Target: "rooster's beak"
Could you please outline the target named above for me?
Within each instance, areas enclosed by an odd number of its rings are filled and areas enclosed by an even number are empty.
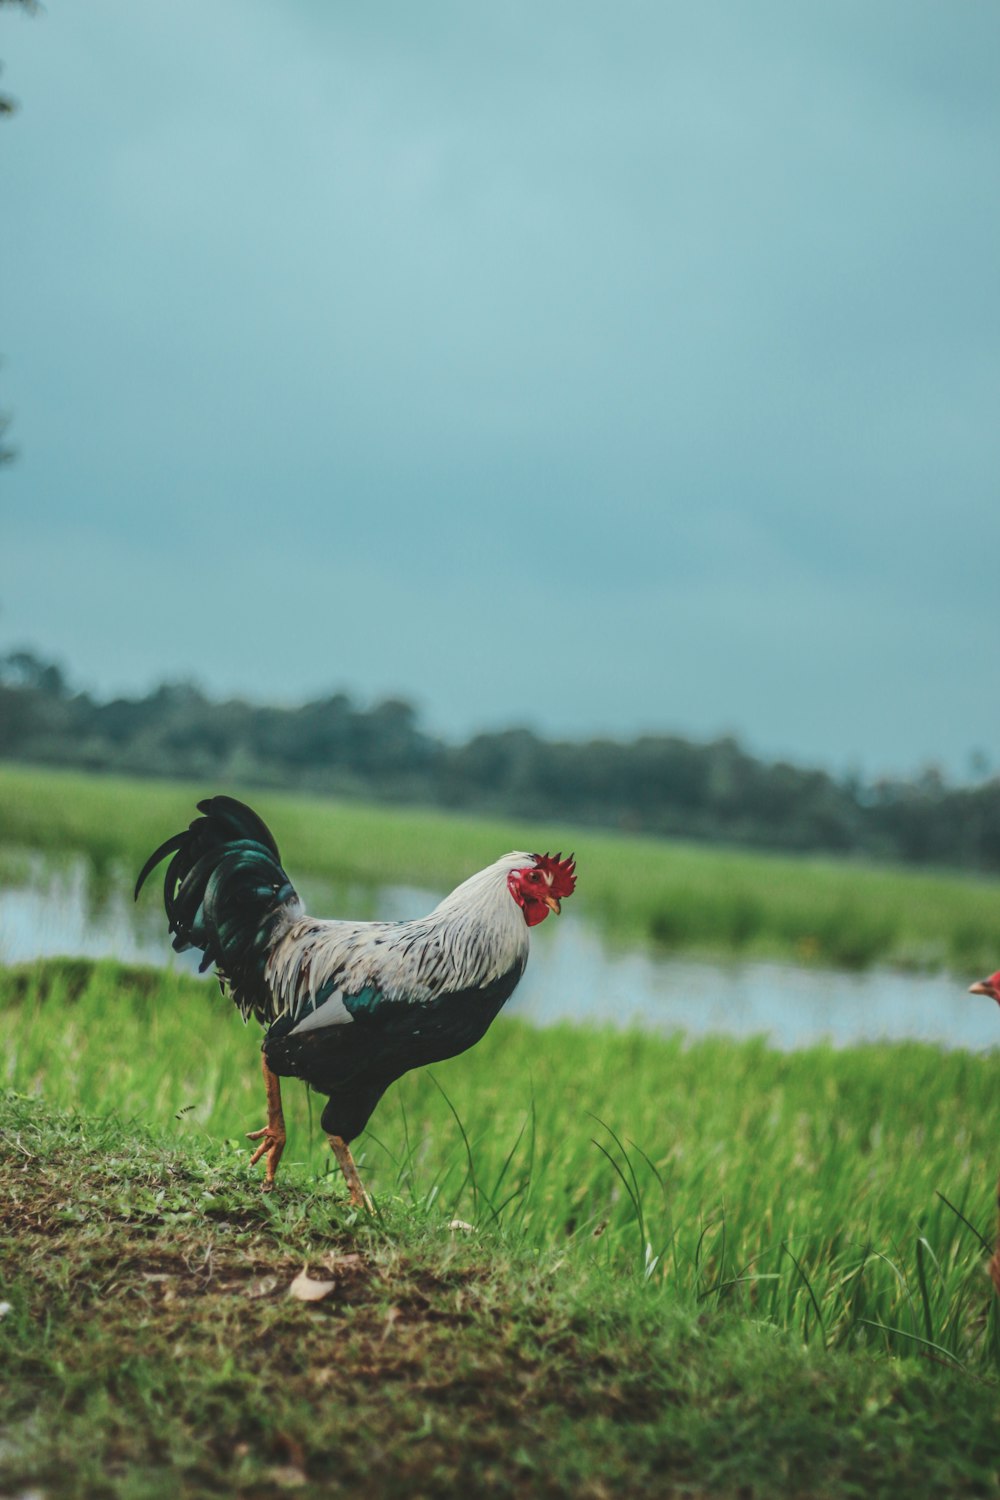
[[[561,904],[560,899],[548,893],[547,893],[540,898],[549,907],[551,911],[558,915],[561,911]]]
[[[972,994],[988,996],[992,998],[996,998],[992,989],[983,981],[977,981],[969,987],[968,993]]]

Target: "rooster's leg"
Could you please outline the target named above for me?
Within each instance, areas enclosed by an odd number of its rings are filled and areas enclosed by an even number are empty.
[[[267,1097],[267,1125],[259,1131],[248,1133],[247,1138],[252,1141],[259,1140],[261,1143],[254,1152],[249,1163],[252,1168],[266,1153],[265,1179],[261,1189],[266,1192],[273,1188],[277,1167],[284,1149],[286,1138],[280,1094],[280,1082],[278,1076],[271,1071],[262,1052],[262,1067]]]
[[[373,1204],[360,1179],[355,1162],[346,1141],[340,1136],[331,1134],[327,1138],[344,1175],[349,1191],[352,1205],[365,1208],[370,1214],[374,1212]]]

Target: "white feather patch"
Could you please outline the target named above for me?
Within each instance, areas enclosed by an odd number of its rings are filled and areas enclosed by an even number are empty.
[[[334,991],[316,1009],[311,1012],[291,1030],[290,1035],[295,1035],[325,1027],[353,1022],[353,1017],[345,1006],[342,992]]]

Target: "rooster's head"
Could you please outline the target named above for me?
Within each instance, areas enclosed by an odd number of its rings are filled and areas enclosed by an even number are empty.
[[[970,986],[969,993],[989,996],[1000,1004],[1000,970],[985,979],[977,982]]]
[[[531,928],[544,920],[551,910],[558,914],[561,908],[561,899],[572,894],[576,885],[575,862],[573,855],[563,859],[560,853],[554,854],[532,854],[532,864],[511,870],[507,878],[508,888],[513,898],[521,908],[527,925]]]

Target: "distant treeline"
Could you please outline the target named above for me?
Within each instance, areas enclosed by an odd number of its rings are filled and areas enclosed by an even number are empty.
[[[424,732],[411,705],[393,698],[364,710],[342,693],[287,709],[233,699],[216,703],[191,684],[165,684],[145,697],[100,701],[70,688],[60,668],[25,651],[0,656],[0,758],[108,772],[197,779],[209,790],[242,785],[265,785],[512,815],[537,820],[567,820],[634,831],[784,850],[861,853],[880,858],[990,870],[1000,870],[1000,778],[971,787],[951,788],[933,771],[915,781],[883,780],[870,783],[752,757],[731,737],[700,744],[672,735],[646,735],[634,740],[549,741],[524,728],[481,734],[455,745]]]

